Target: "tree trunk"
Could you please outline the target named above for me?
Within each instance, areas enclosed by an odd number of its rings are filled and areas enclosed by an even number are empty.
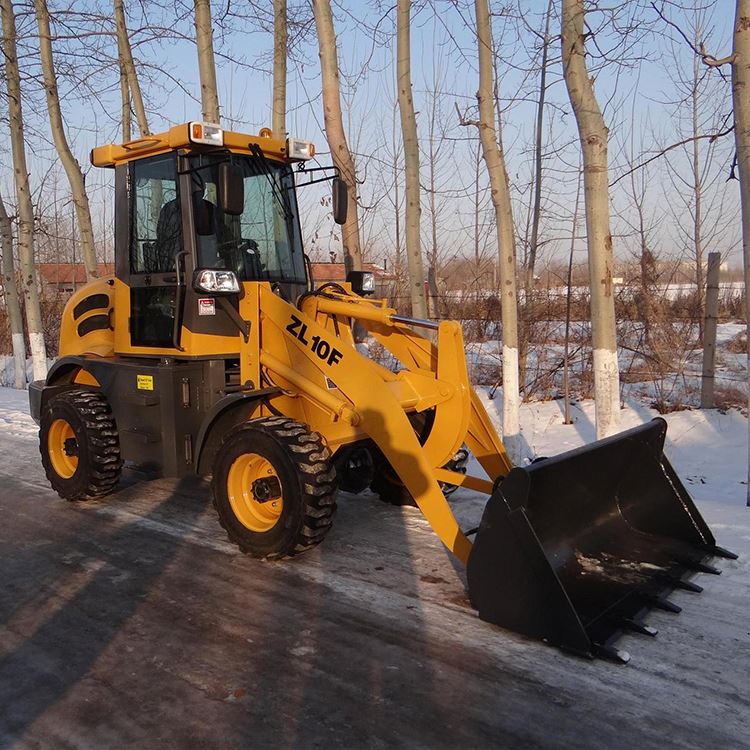
[[[124,69],[129,93],[128,99],[132,98],[132,102],[141,138],[150,135],[149,127],[139,82],[132,54],[127,28],[123,4],[123,0],[114,0],[114,8],[118,49],[118,57],[121,69]],[[128,140],[130,136],[129,100],[128,102]],[[125,125],[125,119],[123,115],[123,122]]]
[[[218,92],[214,55],[210,0],[194,0],[196,41],[198,58],[203,119],[208,122],[219,124],[220,118]]]
[[[52,47],[49,12],[45,0],[34,0],[39,34],[40,56],[49,119],[55,147],[68,179],[79,230],[83,262],[85,267],[87,279],[91,280],[97,277],[97,263],[94,236],[88,197],[85,186],[84,175],[78,162],[71,151],[66,135],[60,104]]]
[[[419,153],[416,119],[412,95],[410,55],[410,12],[411,0],[397,0],[397,74],[398,96],[404,152],[405,192],[406,205],[405,214],[405,237],[412,315],[418,318],[427,318],[427,309],[425,287],[425,279],[421,243],[421,223]]]
[[[750,296],[747,292],[750,288],[750,0],[737,0],[734,34],[734,46],[732,70],[732,90],[735,128],[734,130],[740,187],[743,255],[746,294],[745,294],[748,341],[750,341]],[[748,388],[748,404],[750,408],[750,344],[747,356]],[[747,505],[750,506],[750,483],[748,483]],[[750,480],[750,456],[749,454],[748,476]],[[750,420],[748,426],[750,439]]]
[[[4,304],[8,315],[14,361],[14,385],[18,390],[26,387],[26,349],[24,339],[22,317],[19,300],[13,254],[13,242],[11,222],[0,194],[0,250],[2,254],[2,271]]]
[[[361,270],[362,266],[357,194],[357,181],[354,161],[348,145],[342,119],[340,84],[336,40],[331,8],[329,0],[312,0],[318,39],[321,73],[325,131],[334,164],[347,184],[349,203],[347,220],[342,229],[342,241],[346,273],[352,270]]]
[[[439,254],[438,245],[438,213],[436,197],[437,189],[437,167],[436,124],[439,92],[438,90],[439,84],[436,79],[433,86],[428,139],[429,172],[430,238],[431,242],[428,271],[429,305],[431,317],[438,319],[441,313],[439,300],[438,273]]]
[[[697,53],[693,58],[693,75],[691,96],[692,114],[692,161],[694,206],[693,247],[695,267],[698,338],[699,347],[703,345],[704,322],[704,283],[702,227],[703,223],[702,208],[702,179],[699,144],[699,118],[700,106],[699,87],[702,65]],[[694,30],[694,41],[696,48],[701,42],[700,21],[696,19]]]
[[[538,246],[538,236],[541,217],[541,200],[543,153],[543,129],[547,70],[550,39],[549,27],[552,10],[552,0],[550,0],[548,5],[545,23],[537,111],[535,130],[535,169],[533,209],[529,250],[527,266],[525,270],[525,305],[529,305],[534,283],[534,275]]]
[[[127,72],[121,55],[118,50],[119,79],[121,98],[121,118],[122,140],[124,144],[132,139],[131,114],[130,93],[127,78]]]
[[[40,380],[46,377],[47,370],[46,351],[43,333],[41,312],[34,261],[34,217],[25,152],[24,131],[19,71],[16,44],[16,28],[12,0],[0,0],[0,9],[2,18],[3,44],[8,99],[8,115],[18,212],[18,246],[22,288],[32,361],[33,379]]]
[[[275,137],[281,139],[286,138],[286,101],[288,33],[287,24],[287,0],[274,0],[274,47],[273,70],[273,96],[272,129]]]
[[[583,158],[584,174],[584,196],[590,281],[596,426],[597,438],[602,438],[617,432],[619,425],[619,370],[617,357],[616,326],[612,277],[614,265],[609,215],[608,163],[607,158],[608,132],[587,71],[584,55],[584,0],[562,0],[562,51],[563,73],[571,104],[576,117]]]
[[[519,389],[518,326],[516,267],[516,252],[512,209],[508,177],[502,151],[498,144],[498,136],[495,125],[496,119],[492,62],[493,52],[488,0],[476,0],[476,12],[479,70],[479,88],[477,94],[479,109],[479,130],[483,156],[489,176],[492,200],[496,219],[499,261],[503,354],[503,441],[512,461],[517,464],[521,459],[519,408],[520,404]]]

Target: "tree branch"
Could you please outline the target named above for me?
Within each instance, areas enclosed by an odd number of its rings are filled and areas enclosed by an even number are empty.
[[[733,125],[725,130],[717,133],[705,134],[685,139],[670,145],[651,157],[623,173],[610,183],[610,188],[621,180],[666,154],[678,147],[703,139],[708,139],[712,142],[719,138],[727,135],[735,130]]]

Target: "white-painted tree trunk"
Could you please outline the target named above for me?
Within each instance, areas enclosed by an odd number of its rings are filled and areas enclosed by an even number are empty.
[[[14,363],[14,387],[17,389],[24,389],[27,383],[26,368],[26,347],[23,333],[12,333],[12,347]]]
[[[349,148],[343,124],[337,46],[333,17],[329,0],[313,0],[313,8],[318,39],[321,73],[325,131],[326,137],[334,164],[348,187],[348,208],[347,221],[342,227],[342,241],[345,269],[347,273],[352,270],[362,270],[359,218],[357,182],[355,163]]]
[[[34,257],[34,215],[29,183],[25,149],[23,116],[16,39],[16,26],[12,0],[0,0],[0,17],[2,21],[2,50],[5,60],[5,74],[7,89],[7,105],[18,213],[18,248],[21,284],[21,291],[24,297],[24,307],[33,363],[33,376],[35,380],[45,379],[47,370],[46,353],[42,330],[42,320]]]
[[[495,105],[491,30],[488,0],[476,0],[476,9],[479,73],[479,86],[477,94],[479,109],[479,131],[483,157],[487,168],[496,220],[500,278],[503,354],[503,442],[511,460],[517,464],[521,462],[520,409],[516,253],[512,206],[508,179],[503,152],[499,145],[499,135],[495,123],[500,121]]]
[[[33,380],[45,380],[48,370],[46,358],[46,348],[43,333],[39,332],[29,332],[29,340],[32,363],[32,368]]]
[[[748,339],[747,370],[748,407],[750,415],[750,295],[748,291],[750,287],[750,0],[737,0],[734,33],[732,73],[732,86],[734,117],[734,131],[740,187],[741,207],[742,238],[746,299],[746,314]],[[748,484],[747,505],[750,506],[750,420],[748,420]]]
[[[60,104],[52,46],[49,14],[46,0],[34,0],[39,35],[40,56],[47,107],[53,139],[58,156],[67,176],[77,220],[83,259],[87,277],[90,281],[98,276],[95,243],[89,203],[82,170],[68,143]]]
[[[205,121],[220,124],[220,113],[213,42],[210,0],[194,0],[196,41],[199,69],[202,109],[202,114]]]
[[[576,117],[583,159],[584,175],[584,190],[590,285],[596,427],[597,439],[609,436],[619,430],[620,414],[620,396],[613,281],[614,261],[609,218],[608,157],[608,132],[586,67],[584,41],[584,0],[562,0],[562,51],[563,73],[571,104]]]
[[[12,223],[0,194],[0,250],[2,254],[3,296],[11,332],[12,346],[14,362],[14,387],[22,390],[26,385],[26,350],[23,331],[23,324],[17,286],[17,280],[13,255],[13,246]]]
[[[412,93],[410,43],[410,18],[411,0],[397,0],[397,79],[398,97],[404,153],[405,187],[405,232],[407,263],[412,311],[413,317],[426,319],[428,315],[426,298],[424,265],[422,256],[419,149],[415,112]]]

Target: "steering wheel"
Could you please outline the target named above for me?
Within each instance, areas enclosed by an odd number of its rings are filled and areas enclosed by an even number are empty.
[[[253,239],[241,240],[237,247],[238,252],[240,253],[244,264],[246,278],[253,279],[258,279],[262,278],[264,269],[260,256],[258,243]]]

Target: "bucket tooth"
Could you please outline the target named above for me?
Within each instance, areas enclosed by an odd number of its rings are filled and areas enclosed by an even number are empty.
[[[695,572],[698,572],[715,575],[720,575],[721,571],[717,568],[704,562],[691,559],[679,559],[675,561],[680,565]]]
[[[682,611],[681,607],[661,596],[650,594],[646,594],[642,596],[652,607],[673,613],[678,614]]]
[[[677,589],[695,593],[700,593],[703,591],[703,587],[691,581],[687,581],[677,577],[668,576],[668,579],[673,586]]]
[[[620,623],[622,629],[631,632],[654,637],[659,633],[657,629],[643,623],[630,618],[621,618]]]
[[[731,551],[717,545],[712,545],[708,547],[708,551],[713,555],[727,559],[732,560],[738,559],[738,555]]]
[[[592,645],[592,649],[595,656],[611,661],[622,664],[627,664],[630,660],[631,656],[628,652],[607,644],[593,643]]]

